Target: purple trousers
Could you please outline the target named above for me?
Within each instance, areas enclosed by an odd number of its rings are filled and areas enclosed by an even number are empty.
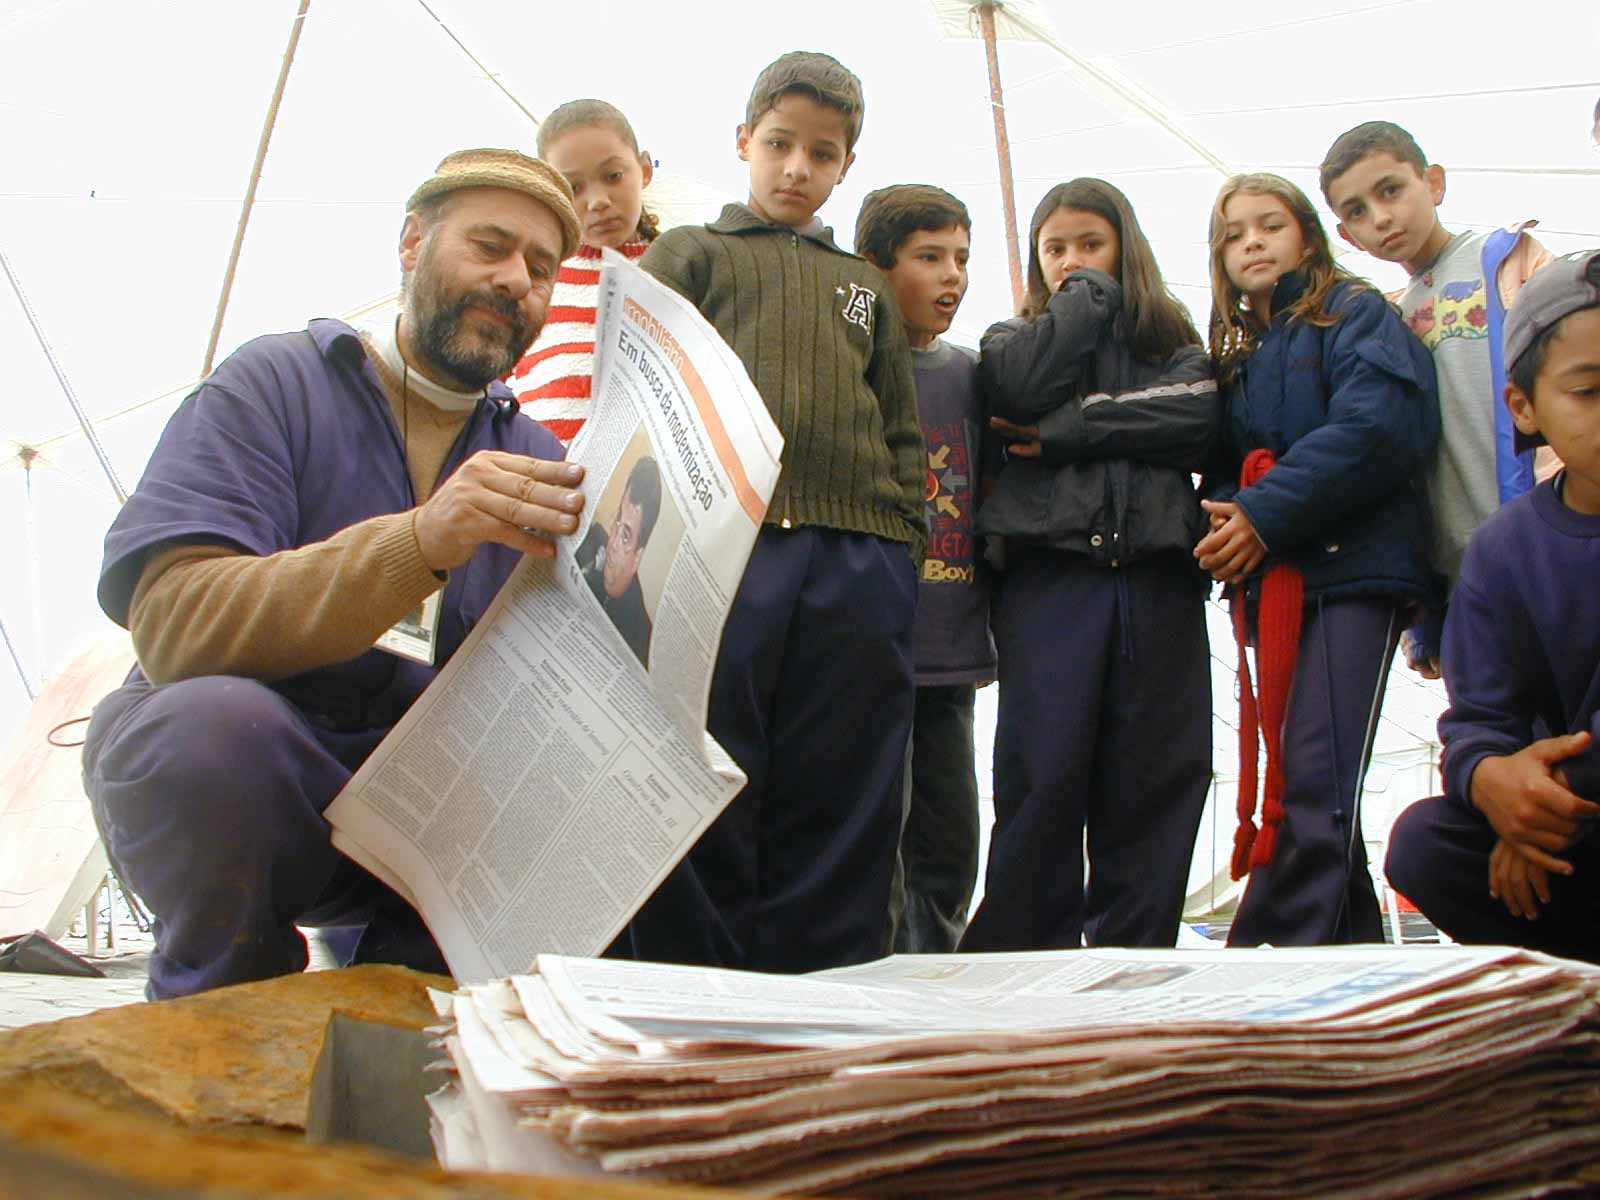
[[[1383,928],[1362,836],[1359,802],[1381,712],[1386,679],[1402,625],[1399,603],[1389,598],[1377,597],[1311,602],[1305,611],[1283,734],[1286,815],[1271,862],[1252,871],[1228,937],[1229,945],[1313,945],[1384,941]]]
[[[120,878],[145,901],[155,919],[156,947],[149,966],[148,994],[157,999],[304,970],[309,952],[297,925],[367,926],[355,955],[359,961],[393,961],[441,972],[445,964],[415,913],[389,888],[333,848],[323,811],[388,729],[339,732],[322,728],[276,691],[254,680],[212,675],[156,687],[137,677],[107,697],[95,709],[84,746],[84,782],[107,853]]]
[[[1171,947],[1177,936],[1193,847],[1209,784],[1211,761],[1210,682],[1202,584],[1188,556],[1165,555],[1111,570],[1065,552],[1039,550],[1012,554],[992,606],[1000,686],[994,762],[995,816],[983,899],[960,943],[962,952],[1073,948],[1081,945]],[[1087,884],[1084,869],[1085,832],[1090,860]]]
[[[904,812],[891,906],[894,952],[899,953],[953,953],[964,930],[977,875],[980,825],[974,742],[976,684],[918,685],[904,789]]]
[[[1423,912],[1438,928],[1460,943],[1523,946],[1570,958],[1600,963],[1600,837],[1593,830],[1563,855],[1576,867],[1573,876],[1550,875],[1551,904],[1542,906],[1535,921],[1513,916],[1488,890],[1488,863],[1498,837],[1484,816],[1442,796],[1418,801],[1402,812],[1391,831],[1385,871],[1392,885]]]

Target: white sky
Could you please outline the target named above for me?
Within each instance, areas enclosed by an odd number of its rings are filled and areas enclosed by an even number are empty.
[[[198,371],[262,121],[297,4],[290,0],[7,0],[0,32],[0,242],[125,484],[131,488],[166,417]],[[1315,194],[1314,167],[1335,135],[1360,121],[1383,116],[1408,125],[1431,157],[1453,171],[1443,217],[1450,228],[1541,217],[1543,241],[1559,252],[1600,244],[1600,164],[1587,138],[1600,80],[1600,6],[1579,0],[1529,0],[1514,11],[1485,0],[1313,0],[1269,7],[1169,1],[1098,5],[1041,0],[1063,44],[1132,81],[1231,166],[1280,170]],[[754,73],[787,48],[832,52],[863,78],[869,108],[855,168],[821,213],[847,245],[862,195],[889,182],[936,182],[964,198],[975,216],[972,284],[955,335],[969,344],[1010,306],[982,43],[939,39],[927,0],[809,0],[802,21],[746,3],[510,3],[505,0],[429,0],[439,16],[534,114],[581,95],[603,96],[625,109],[665,175],[692,182],[694,194],[744,198],[733,138]],[[393,290],[402,200],[446,152],[469,145],[533,146],[534,130],[414,0],[313,0],[270,151],[221,342],[224,353],[250,337],[349,311]],[[29,501],[16,461],[0,466],[0,614],[35,684],[105,626],[92,599],[102,537],[116,507],[10,288],[0,279],[0,347],[9,383],[0,393],[0,457],[25,443],[44,447]],[[1001,44],[1021,227],[1048,186],[1079,174],[1103,175],[1129,193],[1168,279],[1202,323],[1207,311],[1204,225],[1220,176],[1165,131],[1085,91],[1056,53],[1035,43]],[[0,738],[25,711],[22,683],[0,649]],[[1398,270],[1354,254],[1345,262],[1390,288]]]

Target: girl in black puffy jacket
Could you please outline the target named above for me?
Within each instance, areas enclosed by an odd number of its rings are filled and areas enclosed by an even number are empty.
[[[1184,309],[1166,288],[1128,200],[1100,179],[1076,179],[1046,193],[1031,221],[1027,301],[1020,317],[994,325],[982,338],[979,370],[993,429],[1005,443],[1004,462],[993,476],[978,519],[999,577],[992,613],[1001,680],[994,771],[996,818],[982,903],[961,942],[961,950],[1173,945],[1211,768],[1211,696],[1204,614],[1206,583],[1190,552],[1205,526],[1192,480],[1219,432],[1217,391],[1199,336]],[[1085,887],[1084,830],[1091,862]]]

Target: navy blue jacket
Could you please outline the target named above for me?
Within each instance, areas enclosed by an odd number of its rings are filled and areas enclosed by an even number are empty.
[[[1202,490],[1210,499],[1238,501],[1268,549],[1270,558],[1296,563],[1303,571],[1307,598],[1359,595],[1427,596],[1431,588],[1425,503],[1415,476],[1435,452],[1441,431],[1434,367],[1427,351],[1381,294],[1364,285],[1341,283],[1334,287],[1327,307],[1340,318],[1325,328],[1286,318],[1284,312],[1304,292],[1306,278],[1296,271],[1280,280],[1272,298],[1273,321],[1225,391],[1224,456],[1209,468]],[[1261,446],[1273,451],[1278,463],[1267,476],[1244,490],[1237,485],[1245,454]]]
[[[1070,274],[1036,319],[1017,318],[994,324],[982,337],[979,376],[989,411],[1019,424],[1038,424],[1042,453],[1038,459],[1010,457],[995,475],[978,511],[978,528],[988,539],[988,557],[1002,567],[1004,543],[1035,545],[1080,554],[1099,565],[1117,567],[1161,553],[1189,554],[1206,527],[1191,476],[1216,450],[1220,405],[1208,358],[1198,345],[1180,347],[1163,363],[1136,359],[1118,331],[1123,292],[1117,281],[1099,270],[1083,269]]]
[[[176,542],[230,545],[258,557],[320,541],[357,522],[415,506],[403,439],[388,401],[355,331],[338,320],[318,319],[304,332],[258,337],[231,355],[177,408],[150,459],[145,474],[108,531],[97,597],[108,616],[125,625],[133,591],[148,555]],[[466,564],[449,572],[442,600],[435,667],[374,650],[270,685],[333,729],[366,729],[390,726],[424,689],[486,609],[522,555],[492,542],[481,546]],[[471,454],[489,448],[549,459],[565,457],[561,443],[541,425],[517,414],[517,404],[504,383],[492,383],[447,457],[439,476],[441,483]]]

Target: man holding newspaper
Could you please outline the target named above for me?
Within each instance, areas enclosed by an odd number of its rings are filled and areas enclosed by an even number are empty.
[[[423,924],[402,898],[332,847],[323,809],[454,652],[523,554],[553,557],[552,539],[577,529],[582,468],[562,462],[562,445],[540,425],[519,416],[504,377],[542,327],[558,265],[578,246],[579,227],[566,180],[543,163],[506,149],[451,153],[409,199],[398,249],[404,280],[400,314],[360,331],[334,319],[246,344],[197,387],[171,419],[137,489],[108,532],[98,596],[104,610],[132,633],[140,664],[95,710],[84,751],[85,784],[112,864],[157,917],[148,991],[155,999],[303,969],[308,955],[298,925],[365,925],[355,958],[444,969]]]

